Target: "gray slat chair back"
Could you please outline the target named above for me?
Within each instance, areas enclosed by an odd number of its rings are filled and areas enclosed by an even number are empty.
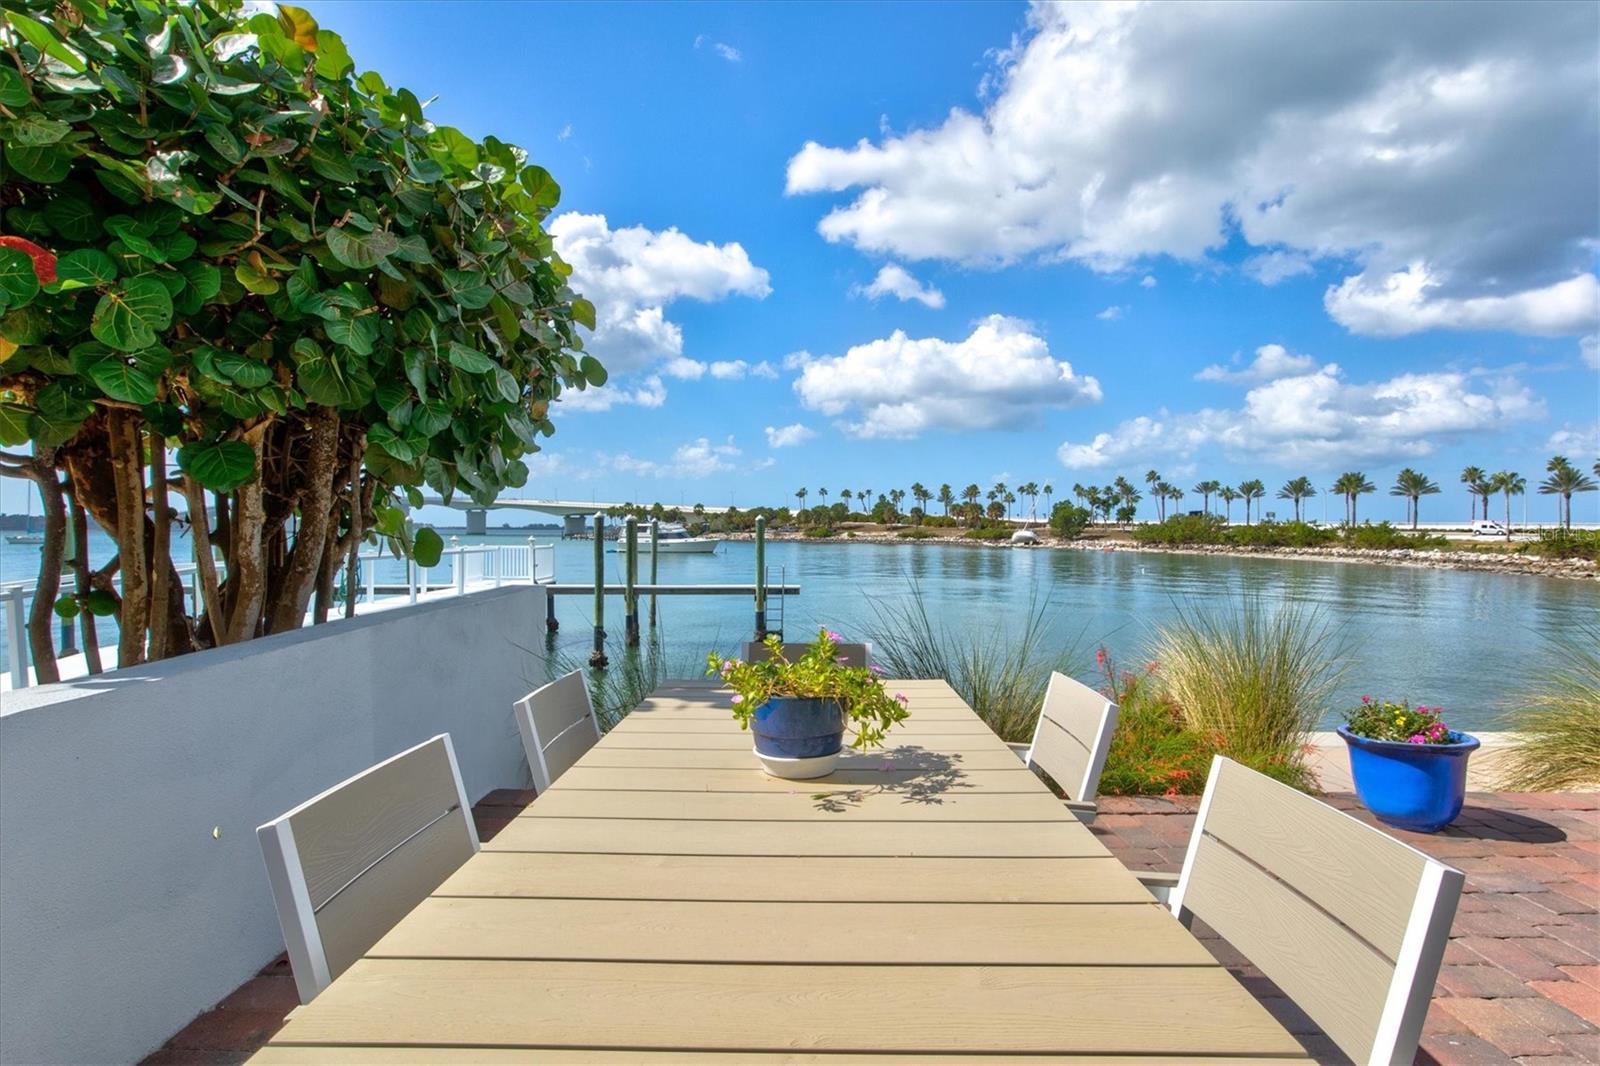
[[[1094,802],[1119,714],[1118,706],[1101,693],[1059,672],[1052,673],[1032,742],[1024,757],[1028,765],[1043,770],[1060,786],[1070,800],[1085,804]]]
[[[308,1003],[480,848],[449,734],[440,734],[342,782],[257,829],[300,1001]]]
[[[513,706],[536,792],[542,793],[600,739],[600,730],[585,679],[580,671],[574,671],[535,690]]]
[[[866,643],[842,643],[835,646],[838,656],[846,660],[844,665],[854,668],[865,668],[870,664],[871,652],[871,645]],[[756,642],[746,642],[743,647],[743,657],[746,662],[765,662],[771,655],[770,649],[764,644]],[[796,661],[810,650],[811,643],[786,643],[782,645],[784,658],[790,662]]]
[[[1307,795],[1218,755],[1214,760],[1180,878],[1168,903],[1185,925],[1197,917],[1235,947],[1309,1015],[1357,1063],[1412,1063],[1464,879],[1464,874]]]

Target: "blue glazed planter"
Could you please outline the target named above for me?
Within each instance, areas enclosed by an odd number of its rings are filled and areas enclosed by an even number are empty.
[[[771,697],[754,711],[750,724],[757,754],[788,759],[815,758],[837,754],[841,750],[845,724],[844,714],[835,700],[818,698]]]
[[[1457,742],[1435,745],[1377,740],[1355,736],[1343,725],[1337,731],[1347,744],[1353,780],[1359,801],[1382,822],[1409,831],[1433,833],[1450,824],[1460,814],[1464,801],[1468,756],[1481,745],[1477,738],[1463,733],[1452,733]]]

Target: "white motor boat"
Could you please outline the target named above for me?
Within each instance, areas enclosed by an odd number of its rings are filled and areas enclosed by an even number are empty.
[[[659,527],[656,551],[661,554],[710,554],[715,552],[719,543],[716,539],[691,535],[683,525],[675,523],[662,523]],[[652,550],[647,525],[639,528],[638,544],[640,553],[648,553]],[[619,541],[613,551],[620,552],[625,551],[625,546]]]

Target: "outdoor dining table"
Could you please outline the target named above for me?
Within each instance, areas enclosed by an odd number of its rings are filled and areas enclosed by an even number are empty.
[[[911,716],[879,750],[846,754],[834,774],[810,782],[766,777],[729,712],[731,693],[702,682],[660,687],[315,1000],[297,1010],[253,1063],[737,1061],[959,1061],[1017,1056],[1164,1061],[1304,1061],[1302,1046],[1134,878],[943,681],[890,681],[889,689],[908,695]]]

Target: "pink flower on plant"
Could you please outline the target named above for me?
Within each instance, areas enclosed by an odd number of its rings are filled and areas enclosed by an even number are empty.
[[[734,669],[735,663],[731,660],[724,660],[719,668],[722,676],[727,677],[730,672]]]
[[[1096,660],[1097,666],[1103,668],[1107,661],[1108,657],[1105,647],[1099,647],[1096,653]]]
[[[1422,734],[1415,734],[1408,738],[1408,743],[1417,744],[1427,743],[1428,737]]]
[[[734,704],[738,704],[744,702],[744,695],[736,694],[731,697],[731,702]]]
[[[894,699],[903,705],[903,706],[908,705],[909,701],[907,696],[902,693],[896,693]]]
[[[829,629],[826,634],[828,640],[834,643],[839,643],[843,641],[843,637],[838,633]]]
[[[1368,695],[1364,695],[1360,697],[1363,704],[1369,704],[1372,702],[1372,698]]]
[[[869,669],[877,676],[882,677],[886,675],[886,671],[880,666],[876,664],[870,664]]]

